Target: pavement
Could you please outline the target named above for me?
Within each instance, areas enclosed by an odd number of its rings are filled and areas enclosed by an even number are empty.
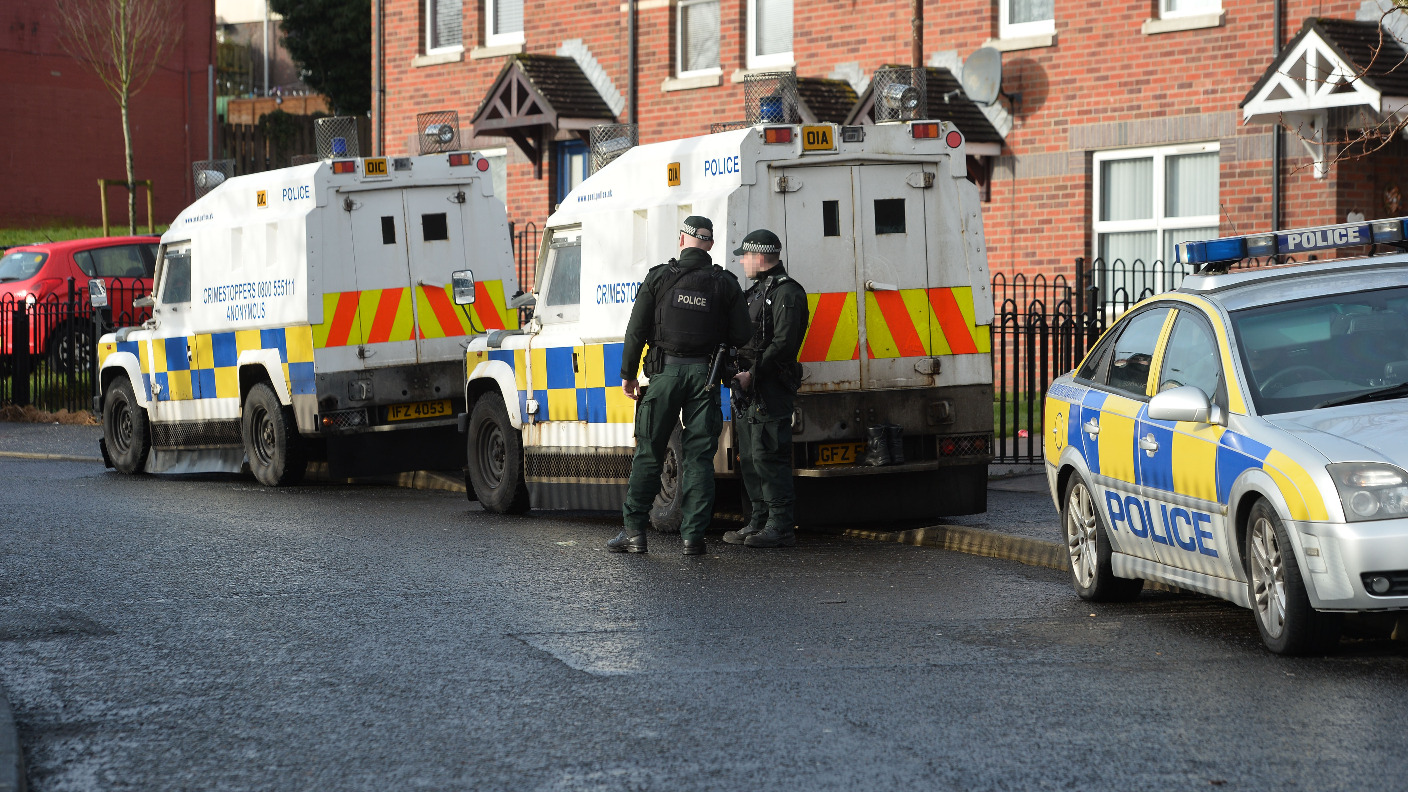
[[[714,529],[707,557],[681,558],[675,538],[654,538],[646,557],[606,554],[614,519],[584,514],[492,515],[455,493],[324,483],[271,491],[234,476],[123,477],[83,463],[0,457],[0,508],[9,529],[0,533],[0,687],[9,692],[33,790],[311,789],[678,790],[1359,789],[1393,785],[1408,769],[1400,735],[1408,724],[1408,652],[1392,641],[1355,640],[1327,659],[1280,659],[1262,650],[1249,612],[1209,598],[1155,591],[1130,604],[1089,604],[1074,597],[1064,572],[836,535],[805,534],[795,550],[758,551],[721,544]]]

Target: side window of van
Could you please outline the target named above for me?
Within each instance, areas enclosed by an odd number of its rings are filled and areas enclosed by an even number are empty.
[[[191,298],[191,255],[189,246],[184,245],[179,247],[167,247],[163,264],[163,279],[160,292],[160,302],[164,304],[189,303]]]
[[[578,318],[581,287],[581,230],[555,231],[549,243],[542,271],[546,278],[537,313],[544,322],[574,321]]]

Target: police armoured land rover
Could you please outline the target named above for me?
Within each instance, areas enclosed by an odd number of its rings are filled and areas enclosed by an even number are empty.
[[[161,239],[152,319],[140,328],[124,328],[99,340],[104,459],[122,473],[250,470],[265,485],[298,481],[308,459],[326,454],[330,474],[341,477],[416,469],[459,468],[464,459],[453,416],[464,409],[461,369],[464,339],[472,333],[517,328],[517,315],[505,302],[517,290],[504,205],[494,197],[488,160],[464,151],[400,158],[336,156],[313,163],[224,180],[181,213]],[[457,305],[452,280],[472,284],[472,294]]]
[[[622,341],[637,289],[649,269],[673,257],[683,218],[698,214],[713,220],[717,263],[746,278],[728,255],[751,229],[768,228],[779,235],[788,272],[808,290],[810,322],[800,355],[804,375],[793,420],[799,524],[968,513],[985,510],[985,481],[992,440],[991,303],[978,191],[966,178],[964,136],[943,120],[861,126],[767,124],[632,148],[584,180],[548,219],[539,259],[533,316],[525,328],[476,337],[467,350],[465,388],[469,484],[485,507],[499,512],[536,508],[619,509],[624,497],[634,444],[634,403],[621,390]],[[893,451],[879,467],[862,464],[868,431],[889,426]],[[737,461],[727,424],[714,467],[720,479],[736,478]],[[668,514],[678,483],[678,467],[667,460],[656,512]]]

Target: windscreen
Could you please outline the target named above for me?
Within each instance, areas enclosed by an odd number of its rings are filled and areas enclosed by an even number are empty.
[[[1326,407],[1362,396],[1396,394],[1388,389],[1408,383],[1408,286],[1290,301],[1235,312],[1230,316],[1257,412],[1263,415]]]
[[[12,252],[0,259],[0,283],[23,280],[36,276],[49,256],[48,253],[35,251]]]

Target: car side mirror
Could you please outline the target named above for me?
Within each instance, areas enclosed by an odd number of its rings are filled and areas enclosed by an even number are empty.
[[[146,308],[154,306],[154,299],[151,295],[134,298],[133,302],[133,306],[137,308]]]
[[[1226,419],[1219,405],[1211,403],[1207,395],[1198,387],[1189,385],[1173,388],[1155,395],[1149,403],[1148,412],[1149,418],[1154,420],[1181,421],[1222,425]]]
[[[95,309],[103,308],[109,306],[105,280],[96,278],[88,280],[88,288],[91,306]]]
[[[464,305],[473,304],[476,298],[474,277],[472,270],[461,270],[451,273],[451,279],[454,301],[456,305]]]

